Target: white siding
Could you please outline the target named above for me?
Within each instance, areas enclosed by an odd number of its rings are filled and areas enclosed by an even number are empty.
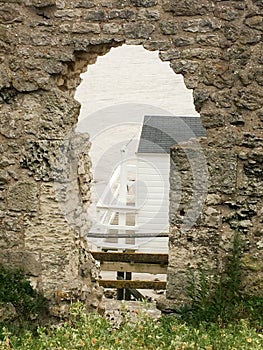
[[[169,222],[168,216],[169,208],[169,171],[170,163],[168,154],[137,154],[137,176],[136,197],[137,201],[136,205],[140,208],[137,215],[136,223],[138,227],[138,232],[143,233],[151,233],[168,232]]]
[[[137,252],[152,253],[168,253],[168,237],[156,237],[147,241],[140,239],[136,240],[136,243],[138,246]],[[139,241],[142,240],[142,242]]]

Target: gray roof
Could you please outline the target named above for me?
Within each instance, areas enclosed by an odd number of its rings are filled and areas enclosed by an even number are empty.
[[[206,136],[206,132],[201,123],[201,119],[199,117],[181,116],[145,116],[144,118],[141,135],[138,148],[138,153],[169,153],[172,146],[181,142],[187,141],[192,138],[202,137]]]

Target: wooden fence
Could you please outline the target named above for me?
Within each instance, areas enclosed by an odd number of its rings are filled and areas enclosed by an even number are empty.
[[[117,288],[118,292],[118,299],[122,299],[124,298],[129,300],[131,294],[138,298],[143,296],[134,290],[141,289],[151,289],[155,290],[166,289],[166,281],[142,280],[132,280],[132,272],[154,274],[167,274],[168,258],[168,254],[145,253],[125,252],[101,252],[93,251],[91,253],[95,260],[99,261],[102,271],[117,271],[117,280],[107,280],[99,279],[98,281],[100,285],[106,288]]]

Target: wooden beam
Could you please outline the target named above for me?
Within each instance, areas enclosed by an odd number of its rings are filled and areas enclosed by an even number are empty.
[[[134,226],[130,225],[118,225],[110,224],[106,226],[108,230],[136,230],[137,228],[137,226],[133,225]],[[115,235],[119,236],[119,234],[117,234]],[[107,233],[106,236],[107,238]],[[104,235],[105,237],[105,234]]]
[[[131,295],[129,296],[133,295],[136,300],[138,300],[142,301],[147,299],[144,295],[137,290],[137,289],[126,288],[124,289],[117,289],[117,296],[119,291],[124,291],[125,296],[126,296],[128,292],[128,296]],[[120,275],[116,278],[121,280],[125,279],[120,276]],[[126,273],[126,280],[129,279],[127,275]],[[130,279],[131,281],[131,278]]]
[[[122,206],[112,205],[104,204],[106,205],[101,204],[103,205],[97,205],[96,208],[99,209],[106,209],[110,211],[123,212],[135,212],[139,210],[140,209],[139,207],[131,206]]]
[[[99,285],[105,288],[110,288],[123,289],[127,288],[136,289],[151,289],[155,290],[166,289],[166,282],[164,281],[147,281],[127,280],[98,280]]]
[[[86,237],[99,238],[145,238],[169,237],[169,234],[167,233],[94,233],[90,232],[86,234]],[[135,226],[130,226],[134,229]],[[112,229],[112,227],[109,228]]]
[[[164,254],[144,253],[120,252],[98,252],[92,251],[91,254],[93,255],[94,259],[99,261],[102,262],[107,261],[114,262],[145,263],[155,264],[168,265],[168,254]]]
[[[166,274],[167,272],[167,266],[162,266],[155,264],[134,263],[118,262],[101,262],[100,266],[102,271],[111,271],[132,272],[142,273],[159,274]]]

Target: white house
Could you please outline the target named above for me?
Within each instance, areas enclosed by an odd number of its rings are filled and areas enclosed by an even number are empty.
[[[137,184],[136,195],[136,206],[140,208],[137,214],[136,221],[138,231],[142,233],[168,233],[169,229],[169,183],[170,161],[170,148],[174,145],[190,139],[205,136],[205,130],[202,126],[201,121],[199,117],[175,116],[145,116],[144,118],[137,154],[136,180]],[[148,248],[160,251],[168,250],[168,239],[163,237],[157,237],[149,243],[140,245],[140,237],[137,241],[141,249],[148,250]]]
[[[158,234],[169,233],[169,192],[170,150],[171,146],[190,139],[205,136],[205,130],[202,126],[200,117],[174,116],[145,116],[142,127],[137,151],[134,159],[126,159],[125,149],[122,150],[123,160],[121,164],[116,170],[97,205],[98,215],[98,221],[102,226],[97,230],[104,233],[105,237],[98,244],[99,248],[132,249],[141,252],[157,252],[162,253],[168,251],[168,237],[157,237]]]

